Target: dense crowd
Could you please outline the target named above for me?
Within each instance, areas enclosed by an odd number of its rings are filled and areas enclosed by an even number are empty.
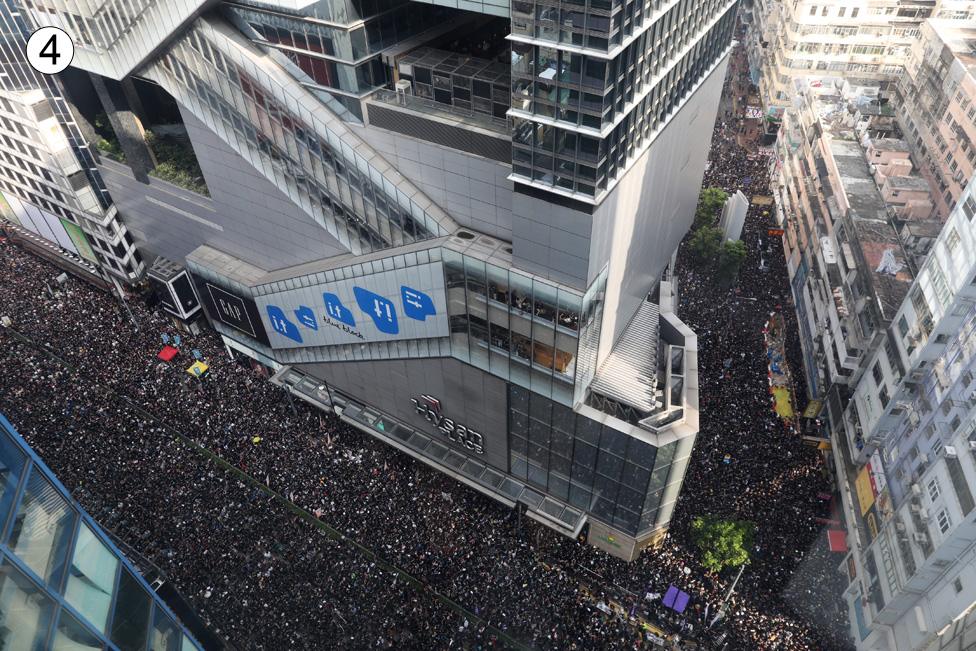
[[[671,529],[662,546],[628,564],[515,517],[515,513],[297,400],[232,360],[214,334],[184,335],[177,364],[159,362],[160,334],[174,332],[163,316],[135,299],[129,303],[140,330],[134,331],[118,301],[73,279],[58,285],[56,269],[11,245],[0,246],[0,316],[10,316],[13,327],[61,358],[65,364],[0,328],[0,408],[93,515],[164,572],[212,627],[240,648],[481,648],[507,644],[510,638],[539,649],[651,649],[643,632],[625,617],[606,615],[599,602],[627,594],[635,607],[680,636],[731,649],[846,649],[838,558],[826,553],[824,533],[814,520],[824,508],[817,495],[829,490],[822,457],[771,411],[761,329],[771,310],[783,310],[788,329],[796,329],[780,244],[765,235],[772,218],[751,208],[743,237],[750,253],[734,286],[726,289],[679,257],[680,316],[699,334],[701,429]],[[756,545],[722,619],[710,627],[735,575],[713,575],[702,569],[688,535],[692,517],[705,513],[748,519],[758,524]],[[741,148],[733,122],[720,111],[705,185],[757,194],[768,192],[768,159]],[[174,439],[167,427],[180,432],[421,582],[419,589],[349,545],[326,536],[315,526]],[[679,617],[643,595],[662,593],[672,583],[692,595],[690,609]],[[184,372],[196,348],[212,369],[201,382]],[[448,609],[441,596],[459,604],[470,616]],[[144,418],[125,399],[152,415]]]

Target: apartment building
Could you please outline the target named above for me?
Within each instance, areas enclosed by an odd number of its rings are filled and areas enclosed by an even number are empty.
[[[912,147],[917,167],[932,185],[937,215],[944,221],[960,199],[976,167],[976,23],[945,20],[929,20],[922,24],[920,38],[914,42],[906,61],[904,74],[900,76],[896,88],[895,106],[901,127]]]
[[[896,80],[906,63],[910,49],[920,36],[922,21],[934,17],[964,21],[976,17],[976,3],[964,0],[944,0],[940,2],[887,0],[880,2],[829,0],[808,2],[769,0],[755,0],[748,40],[750,60],[764,107],[769,115],[779,117],[795,95],[794,79],[811,74],[839,78],[888,82]],[[887,84],[883,84],[880,91],[887,93]]]
[[[861,360],[862,371],[841,418],[832,422],[836,466],[845,507],[850,555],[847,564],[850,582],[845,594],[850,608],[852,629],[859,648],[895,651],[944,647],[953,639],[957,623],[965,619],[976,599],[976,524],[972,520],[976,482],[976,396],[976,258],[976,197],[971,183],[949,217],[883,335],[883,344]]]

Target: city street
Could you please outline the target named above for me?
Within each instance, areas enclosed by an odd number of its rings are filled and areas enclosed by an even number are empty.
[[[0,245],[0,315],[12,319],[11,329],[0,328],[0,408],[92,515],[164,572],[208,622],[237,648],[323,648],[323,639],[340,648],[484,648],[521,645],[545,649],[619,649],[656,648],[635,624],[596,607],[613,599],[663,630],[711,649],[850,649],[841,598],[843,557],[827,552],[820,494],[831,490],[821,452],[804,444],[797,429],[772,411],[762,327],[774,310],[783,314],[793,378],[802,383],[795,322],[780,243],[765,232],[774,223],[767,207],[752,206],[742,235],[748,251],[736,285],[727,289],[695,269],[682,248],[676,273],[681,317],[698,334],[702,424],[668,538],[630,565],[527,522],[519,526],[513,512],[297,400],[292,407],[283,391],[231,360],[214,332],[183,337],[174,363],[160,362],[161,334],[174,334],[163,317],[135,299],[130,303],[139,331],[116,300],[72,278],[60,286],[52,280],[60,271],[9,244]],[[757,544],[727,604],[727,614],[710,628],[736,574],[714,576],[702,569],[688,535],[692,517],[707,513],[756,522]],[[704,186],[768,195],[768,160],[738,143],[737,116],[720,109]],[[664,592],[672,583],[692,595],[689,609],[679,616],[643,595]],[[211,370],[199,383],[185,372],[198,349]],[[236,476],[178,439],[181,434],[244,474]],[[740,56],[729,75],[745,75]],[[805,396],[804,386],[793,386],[793,396]]]

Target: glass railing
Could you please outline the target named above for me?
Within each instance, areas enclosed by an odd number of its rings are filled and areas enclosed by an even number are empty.
[[[467,124],[488,129],[507,136],[511,133],[511,126],[509,118],[498,118],[488,114],[464,109],[413,95],[381,89],[371,95],[370,99],[386,104],[392,105],[433,116],[448,119],[461,120]]]

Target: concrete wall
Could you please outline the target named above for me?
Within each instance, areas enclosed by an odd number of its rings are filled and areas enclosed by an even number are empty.
[[[207,244],[268,271],[346,253],[346,249],[309,217],[284,194],[257,172],[190,113],[182,111],[183,119],[212,198],[205,197],[151,177],[148,185],[138,182],[126,166],[103,159],[102,175],[125,223],[144,247],[179,263],[198,245]]]
[[[693,221],[728,61],[726,57],[667,125],[651,146],[628,171],[593,214],[587,278],[593,279],[609,261],[609,268],[600,355],[601,360],[656,282]]]
[[[436,438],[458,452],[471,456],[508,473],[507,416],[507,389],[504,381],[452,358],[432,358],[381,361],[337,362],[325,364],[297,365],[300,370],[322,379],[335,387],[423,432],[434,434]],[[477,455],[451,442],[437,431],[432,424],[417,413],[410,399],[427,393],[441,401],[444,416],[481,434],[484,438],[484,455]]]
[[[512,241],[512,205],[513,183],[507,179],[512,166],[461,151],[444,147],[375,127],[360,128],[349,126],[355,133],[374,148],[405,177],[420,188],[427,196],[456,220],[459,224],[505,241]]]

